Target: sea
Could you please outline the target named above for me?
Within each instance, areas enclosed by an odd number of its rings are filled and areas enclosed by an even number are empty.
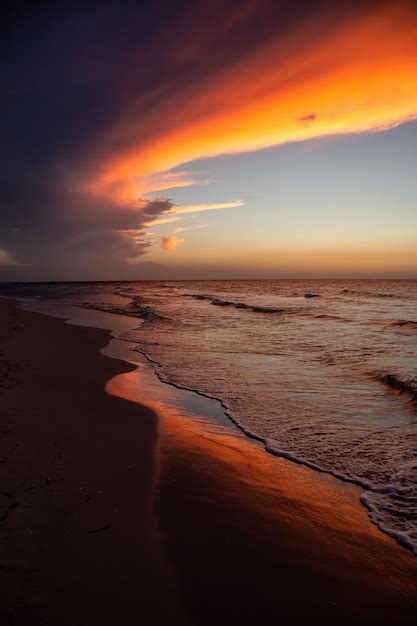
[[[361,500],[373,522],[417,555],[417,280],[207,280],[202,281],[155,281],[67,283],[12,283],[0,285],[0,295],[17,298],[30,307],[58,303],[136,318],[135,328],[120,333],[118,338],[127,341],[156,365],[157,373],[162,381],[218,400],[231,420],[247,435],[263,443],[265,451],[362,486]]]

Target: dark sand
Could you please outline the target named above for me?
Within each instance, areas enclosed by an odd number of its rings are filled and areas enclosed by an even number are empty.
[[[150,409],[130,400],[129,381],[135,374],[129,364],[102,356],[99,351],[110,339],[107,331],[71,326],[50,317],[19,311],[12,303],[0,300],[0,493],[0,614],[3,624],[91,625],[102,624],[234,624],[252,621],[280,624],[321,623],[414,623],[417,609],[417,559],[372,525],[358,501],[360,489],[266,454],[259,445],[229,433],[209,434],[202,424],[187,421],[154,398]],[[115,376],[108,386],[109,396],[104,391],[104,384]]]
[[[0,300],[1,362],[0,503],[1,507],[0,606],[1,624],[93,625],[100,624],[157,624],[169,621],[180,623],[175,580],[164,561],[152,509],[152,494],[155,474],[156,416],[151,410],[133,403],[106,395],[103,388],[106,380],[132,368],[129,364],[104,357],[98,351],[110,340],[108,331],[71,326],[51,317],[19,311],[14,305]]]

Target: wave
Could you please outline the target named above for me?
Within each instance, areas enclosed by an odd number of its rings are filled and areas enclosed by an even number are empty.
[[[350,295],[368,297],[372,298],[395,299],[407,299],[407,296],[396,294],[381,292],[376,292],[360,290],[342,289],[340,294],[346,295]]]
[[[381,531],[390,536],[401,545],[417,556],[417,537],[415,531],[406,531],[394,529],[388,521],[391,517],[395,517],[400,518],[404,516],[401,509],[395,507],[395,502],[402,497],[401,491],[388,485],[385,489],[371,489],[360,495],[360,502],[367,508],[369,517],[378,527]],[[417,507],[415,507],[405,516],[415,521],[417,514]],[[388,520],[384,517],[384,510],[387,515]]]
[[[346,318],[343,318],[340,316],[328,314],[314,314],[311,316],[315,319],[321,319],[325,320],[338,321],[349,322],[352,321]]]
[[[317,314],[305,309],[299,309],[281,308],[248,304],[249,303],[238,303],[231,301],[212,297],[214,296],[203,294],[186,294],[186,296],[197,300],[208,301],[214,306],[225,307],[247,310],[257,313],[268,314],[282,314],[295,315],[322,320],[346,322],[350,322],[351,320],[335,315],[327,314]],[[315,294],[307,294],[303,297],[321,297]]]
[[[200,294],[185,294],[185,297],[190,297],[197,300],[212,300],[213,298],[213,296],[212,295]]]
[[[186,297],[190,297],[197,300],[209,301],[212,305],[222,307],[229,307],[239,309],[243,309],[258,313],[273,313],[285,313],[287,309],[271,307],[254,305],[246,303],[239,303],[231,301],[219,299],[209,295],[203,294],[186,294],[185,293]]]
[[[381,372],[383,373],[377,373],[373,376],[377,381],[383,384],[391,390],[399,395],[404,396],[407,401],[417,408],[417,384],[413,381],[400,379],[396,374]]]
[[[219,299],[215,299],[211,301],[211,305],[212,304],[216,306],[225,306],[223,307],[232,306],[232,307],[236,306],[236,304],[232,302]]]
[[[167,319],[166,318],[158,314],[148,306],[144,305],[138,305],[135,297],[131,304],[124,307],[117,306],[112,304],[84,302],[80,305],[84,308],[100,311],[102,312],[131,317],[139,318],[149,322],[154,322]]]
[[[413,330],[417,330],[417,321],[400,319],[400,320],[393,321],[390,326],[396,326],[404,328],[408,328]]]
[[[257,313],[266,314],[279,314],[296,315],[303,317],[312,318],[322,320],[346,322],[350,322],[351,320],[335,315],[327,314],[318,314],[315,312],[310,312],[309,309],[299,308],[301,309],[264,306],[226,300],[221,299],[208,294],[184,294],[186,297],[201,301],[206,301],[215,306],[227,308],[228,307],[237,309],[246,310]],[[321,297],[317,294],[308,294],[303,295],[307,298],[315,298]]]
[[[132,287],[127,287],[123,289],[116,289],[113,293],[116,295],[121,295],[119,296],[130,298],[132,295],[132,293],[135,289]]]
[[[214,299],[210,301],[212,305],[223,307],[232,307],[238,309],[244,309],[249,310],[253,312],[260,313],[274,314],[275,313],[282,313],[286,311],[286,309],[272,307],[253,305],[245,303],[237,303],[229,301],[225,301],[220,299]]]

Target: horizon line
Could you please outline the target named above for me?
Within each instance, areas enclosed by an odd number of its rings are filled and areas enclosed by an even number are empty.
[[[386,278],[376,277],[330,277],[282,277],[270,278],[272,277],[240,278],[147,278],[125,279],[77,279],[67,280],[8,280],[4,281],[0,280],[0,285],[21,284],[43,284],[72,283],[107,283],[130,282],[184,282],[188,281],[193,282],[227,282],[232,281],[236,282],[243,281],[247,282],[260,281],[278,281],[282,280],[289,281],[388,281],[417,281],[417,276],[413,277],[390,277]]]

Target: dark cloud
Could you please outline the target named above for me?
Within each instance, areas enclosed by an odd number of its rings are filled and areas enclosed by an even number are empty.
[[[25,268],[22,272],[25,276],[34,277],[56,275],[58,268],[64,278],[80,277],[92,267],[100,270],[100,275],[106,276],[106,272],[120,272],[125,265],[126,258],[138,256],[146,251],[148,243],[141,235],[145,223],[171,208],[173,203],[166,199],[157,199],[126,205],[115,203],[111,198],[93,193],[74,191],[63,177],[59,177],[53,168],[45,168],[43,172],[24,176],[24,184],[9,181],[3,185],[0,191],[2,205],[1,220],[1,248],[7,249]]]
[[[3,24],[4,65],[2,69],[3,92],[0,115],[0,132],[2,139],[2,154],[0,166],[0,247],[25,265],[24,275],[47,278],[58,267],[64,277],[70,277],[91,266],[122,272],[127,257],[137,256],[144,252],[148,244],[124,231],[141,229],[144,222],[172,206],[167,200],[138,203],[136,207],[120,205],[110,198],[82,189],[83,183],[97,166],[100,137],[124,109],[129,99],[152,88],[154,77],[150,62],[152,38],[161,33],[163,19],[174,19],[175,13],[168,3],[156,2],[149,3],[125,2],[122,7],[116,2],[41,4],[32,12],[29,5],[14,4]],[[134,71],[135,81],[130,80]]]

